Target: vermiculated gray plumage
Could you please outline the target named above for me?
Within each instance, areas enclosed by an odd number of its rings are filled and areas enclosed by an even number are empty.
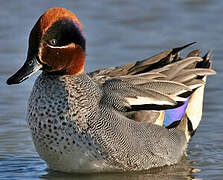
[[[158,125],[155,123],[161,112],[166,109],[175,108],[181,105],[184,98],[189,96],[193,93],[201,86],[203,81],[200,77],[215,73],[208,66],[207,69],[198,69],[190,64],[196,64],[208,61],[197,57],[191,57],[184,59],[177,54],[170,54],[174,51],[167,51],[164,53],[153,57],[154,62],[150,64],[149,59],[142,62],[133,63],[119,67],[95,72],[88,74],[82,73],[78,75],[57,75],[41,74],[36,81],[29,102],[27,120],[32,133],[33,140],[37,150],[41,157],[54,169],[69,172],[86,172],[132,170],[143,170],[155,167],[174,164],[180,160],[187,146],[188,140],[187,134],[188,132],[187,123],[188,119],[185,118],[179,126],[174,126],[168,129]],[[174,71],[176,66],[182,68],[185,77],[181,79],[181,71],[178,70]],[[158,109],[161,111],[150,111],[153,109]],[[150,116],[150,120],[146,121],[147,116]],[[143,118],[140,120],[140,112]]]
[[[108,99],[102,101],[103,93],[84,73],[71,79],[70,76],[58,77],[54,77],[42,75],[37,79],[36,84],[31,96],[28,113],[28,121],[32,131],[33,139],[38,151],[43,158],[47,160],[48,157],[44,157],[41,153],[43,151],[52,151],[52,154],[56,154],[60,155],[60,152],[65,152],[71,148],[74,140],[76,145],[82,149],[85,154],[87,151],[93,160],[104,158],[105,161],[115,167],[127,170],[140,170],[176,163],[180,158],[187,143],[183,132],[176,129],[171,131],[153,124],[137,122],[128,119],[122,114],[116,111],[116,108],[107,103]],[[99,152],[93,152],[97,149]],[[76,82],[81,81],[81,83]]]

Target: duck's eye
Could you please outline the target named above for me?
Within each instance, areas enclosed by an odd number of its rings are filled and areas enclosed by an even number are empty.
[[[55,46],[57,44],[57,40],[56,39],[52,39],[48,42],[52,45]]]

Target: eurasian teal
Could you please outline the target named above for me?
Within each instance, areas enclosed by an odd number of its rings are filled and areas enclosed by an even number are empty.
[[[179,52],[191,44],[165,51],[150,58],[121,66],[98,70],[87,74],[84,72],[85,56],[85,40],[81,23],[74,14],[63,8],[53,8],[46,11],[39,19],[30,33],[28,55],[25,63],[6,83],[11,84],[20,83],[39,70],[44,71],[36,80],[29,100],[27,118],[28,123],[36,149],[42,159],[46,161],[50,168],[60,171],[69,172],[98,172],[143,170],[178,163],[184,153],[188,143],[198,126],[201,119],[204,88],[207,75],[216,74],[211,68],[211,56],[209,52],[203,57],[199,57],[199,50],[192,51],[186,58],[182,57]]]

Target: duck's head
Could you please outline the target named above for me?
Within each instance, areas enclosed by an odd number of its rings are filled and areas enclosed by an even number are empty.
[[[76,16],[71,12],[63,8],[53,8],[46,11],[39,19],[33,28],[30,34],[29,39],[29,46],[28,51],[27,58],[23,66],[12,76],[7,80],[7,84],[16,84],[20,83],[26,79],[39,70],[42,70],[50,74],[60,74],[73,75],[81,73],[84,69],[85,57],[85,39],[83,33],[82,25]]]

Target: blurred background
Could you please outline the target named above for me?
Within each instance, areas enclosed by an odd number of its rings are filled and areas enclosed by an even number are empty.
[[[223,52],[223,41],[222,37],[223,31],[223,1],[219,0],[174,0],[164,1],[158,0],[154,1],[142,0],[138,1],[130,0],[68,0],[64,1],[58,0],[41,0],[37,1],[33,0],[21,0],[17,1],[13,0],[1,1],[0,10],[0,179],[103,179],[219,179],[223,179],[223,141],[222,137],[223,133],[223,116],[221,113],[223,109],[223,99],[222,95],[223,89],[222,81],[223,77],[223,62],[222,58]],[[208,78],[208,83],[206,91],[203,118],[202,122],[187,151],[187,156],[177,165],[141,173],[121,174],[69,175],[50,171],[35,151],[32,143],[31,136],[27,127],[25,118],[28,98],[36,77],[34,76],[19,85],[7,86],[5,82],[9,76],[15,72],[24,62],[27,53],[29,32],[41,14],[45,12],[47,9],[55,6],[60,7],[64,7],[75,13],[83,23],[84,28],[87,41],[87,56],[86,71],[91,71],[99,68],[119,65],[133,61],[140,60],[153,55],[161,51],[179,46],[196,41],[198,43],[188,50],[200,48],[203,54],[210,49],[213,51],[213,66],[218,75]]]

